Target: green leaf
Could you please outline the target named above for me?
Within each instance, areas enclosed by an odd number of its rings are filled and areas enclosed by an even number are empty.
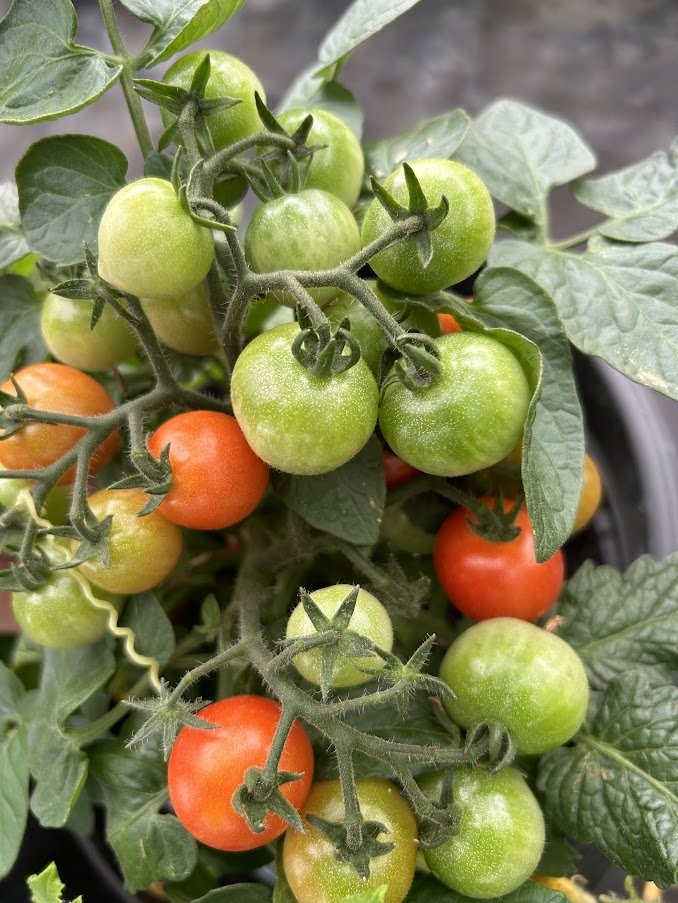
[[[16,174],[22,223],[31,250],[61,264],[79,263],[85,259],[85,244],[96,251],[98,226],[102,214],[111,197],[125,184],[127,161],[123,153],[114,145],[101,139],[84,135],[66,135],[45,138],[33,144],[18,164]]]
[[[515,210],[543,225],[547,218],[546,198],[549,191],[555,186],[567,183],[592,170],[596,164],[593,154],[569,125],[513,100],[500,100],[488,108],[472,125],[456,156],[480,176],[493,196]]]
[[[149,57],[148,66],[152,66],[172,56],[197,41],[220,29],[231,16],[244,4],[245,0],[121,0],[122,4],[141,20],[154,26],[153,32],[146,48]]]
[[[158,748],[147,743],[143,748],[126,749],[121,740],[100,742],[91,752],[91,771],[102,785],[107,809],[106,827],[108,840],[117,855],[124,876],[127,889],[133,893],[160,879],[180,882],[191,873],[197,862],[197,844],[174,815],[158,813],[167,799],[166,765]]]
[[[4,663],[0,662],[0,878],[4,877],[12,868],[21,845],[27,821],[29,792],[28,739],[26,725],[22,718],[21,706],[26,694],[22,683],[7,667]]]
[[[540,761],[537,784],[544,796],[549,818],[576,839],[595,843],[603,853],[631,874],[665,887],[678,881],[678,688],[672,685],[653,688],[641,672],[629,672],[611,682],[599,705],[591,707],[586,724],[571,747],[562,747],[547,754]]]
[[[37,711],[29,730],[29,765],[36,783],[31,800],[31,809],[43,825],[49,827],[60,827],[65,824],[87,778],[88,758],[72,737],[65,732],[66,720],[77,709],[110,678],[114,671],[115,663],[113,656],[102,643],[70,650],[46,650],[40,687]]]
[[[388,889],[388,885],[381,885],[381,886],[362,893],[349,895],[343,898],[342,903],[384,903],[386,897],[386,893]]]
[[[135,649],[143,655],[149,656],[155,659],[161,664],[165,664],[169,659],[174,651],[175,641],[174,633],[171,622],[161,606],[156,596],[151,591],[130,597],[126,603],[121,619],[121,626],[130,627],[135,633]]]
[[[44,360],[47,351],[43,341],[39,323],[42,304],[42,300],[36,296],[32,283],[22,277],[13,275],[0,276],[0,379],[6,379],[9,374],[27,364]]]
[[[166,153],[156,151],[152,151],[144,160],[144,176],[163,179],[171,181],[174,158],[170,155]]]
[[[75,112],[95,100],[116,82],[123,67],[108,60],[101,52],[73,43],[77,27],[77,17],[72,3],[68,0],[16,0],[0,25],[0,70],[3,74],[0,90],[0,123],[24,124],[59,118]]]
[[[410,891],[403,903],[465,903],[471,899],[452,890],[438,881],[432,876],[417,875]],[[562,893],[551,890],[529,879],[516,890],[499,898],[487,899],[486,903],[566,903],[566,898]]]
[[[511,328],[530,339],[541,350],[543,371],[540,389],[532,403],[526,425],[523,443],[523,482],[528,510],[535,535],[537,560],[546,560],[565,543],[571,533],[581,491],[584,453],[584,431],[582,414],[573,375],[570,349],[553,301],[536,283],[517,271],[508,268],[490,267],[481,274],[474,287],[473,312],[481,315],[486,322]]]
[[[471,122],[464,110],[459,109],[425,120],[397,135],[371,143],[366,146],[366,162],[367,172],[381,181],[405,161],[418,159],[424,157],[451,157],[464,139]]]
[[[577,875],[581,854],[569,842],[565,835],[551,824],[546,821],[546,840],[542,856],[535,871],[537,874],[558,877]]]
[[[216,889],[197,899],[192,903],[270,903],[271,899],[271,891],[263,885],[259,884],[241,884],[232,885],[222,888]]]
[[[609,566],[598,566],[589,561],[568,581],[558,601],[557,612],[564,620],[558,633],[576,649],[584,662],[593,688],[602,690],[616,677],[632,669],[642,670],[653,683],[671,683],[673,669],[678,669],[678,553],[659,563],[647,556],[637,559],[623,575]]]
[[[584,205],[609,217],[608,221],[597,226],[598,232],[612,239],[629,242],[660,241],[670,237],[678,228],[678,143],[667,153],[659,152],[640,162],[617,172],[595,180],[577,181],[571,187],[574,197]]]
[[[27,878],[28,887],[31,893],[31,899],[32,903],[65,903],[63,896],[64,886],[59,877],[56,865],[52,862],[40,873]],[[82,897],[80,896],[71,903],[82,903]]]
[[[297,899],[290,889],[284,870],[283,855],[282,857],[283,848],[283,844],[280,840],[277,845],[276,862],[276,882],[273,891],[273,896],[272,903],[297,903]]]
[[[570,341],[586,354],[600,357],[631,379],[674,398],[678,398],[678,322],[675,315],[678,292],[678,247],[660,243],[625,245],[597,239],[590,243],[588,253],[580,255],[539,247],[522,242],[508,241],[495,245],[490,257],[491,265],[513,266],[533,279],[553,298]]]
[[[10,182],[0,183],[0,271],[26,256],[30,251],[21,227],[18,203],[18,194],[15,183]]]
[[[317,476],[303,477],[294,476],[281,478],[276,488],[289,507],[314,527],[357,545],[368,545],[377,541],[386,493],[385,481],[381,461],[381,445],[373,436],[358,455],[346,464],[334,471]]]
[[[363,111],[357,102],[352,92],[337,81],[332,80],[326,83],[313,98],[312,107],[325,110],[335,115],[347,124],[360,140],[362,136],[364,117]]]

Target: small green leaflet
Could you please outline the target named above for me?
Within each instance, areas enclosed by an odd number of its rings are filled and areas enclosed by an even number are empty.
[[[174,631],[167,615],[153,592],[146,592],[132,597],[127,601],[120,619],[120,626],[131,628],[135,634],[135,650],[141,654],[154,658],[161,664],[165,664],[169,659],[174,651],[175,643]]]
[[[30,876],[27,880],[28,888],[31,893],[31,903],[67,903],[63,897],[64,886],[59,877],[55,863],[51,862],[41,873]],[[74,903],[83,903],[82,897],[80,896],[71,902]]]
[[[5,380],[10,373],[27,364],[44,360],[46,351],[39,325],[42,299],[36,295],[33,284],[23,277],[12,275],[0,276],[0,379]]]
[[[373,142],[366,147],[366,157],[367,171],[381,181],[403,162],[424,157],[435,157],[450,158],[464,139],[470,125],[469,117],[463,110],[458,109],[421,122],[401,133],[392,137]]]
[[[193,903],[270,903],[271,899],[271,891],[265,886],[261,884],[244,884],[240,883],[221,888],[216,889],[193,901]]]
[[[22,706],[26,693],[22,683],[7,667],[4,663],[0,661],[0,879],[9,872],[17,856],[25,830],[28,811],[29,779],[28,758],[28,740],[26,726],[22,722]]]
[[[0,183],[0,271],[25,257],[30,251],[21,227],[18,200],[18,194],[15,184],[11,182]]]

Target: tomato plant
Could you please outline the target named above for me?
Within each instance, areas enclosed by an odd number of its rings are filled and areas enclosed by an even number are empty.
[[[531,395],[527,379],[521,366],[510,350],[492,337],[464,332],[442,336],[436,342],[441,355],[442,371],[429,385],[413,390],[395,379],[387,384],[382,394],[379,415],[379,425],[388,444],[397,455],[417,469],[442,476],[458,476],[480,470],[503,458],[519,439],[523,430]]]
[[[280,706],[263,696],[240,695],[221,700],[200,710],[199,718],[216,727],[210,730],[184,726],[173,745],[168,765],[168,781],[170,800],[178,817],[190,833],[206,845],[227,851],[245,851],[269,843],[284,832],[287,826],[283,819],[272,813],[267,815],[262,830],[254,833],[245,819],[233,806],[233,796],[250,768],[265,766],[280,716]],[[282,786],[283,796],[298,810],[308,796],[313,776],[314,763],[312,747],[302,726],[296,721],[288,735],[280,757],[281,770],[294,774],[295,778]]]
[[[172,486],[158,509],[167,519],[182,526],[204,530],[222,529],[240,521],[252,513],[262,498],[268,484],[268,467],[249,447],[235,418],[228,415],[210,411],[192,411],[175,416],[160,426],[149,438],[148,449],[158,459],[165,446],[169,445],[169,458],[172,474]]]
[[[446,519],[438,532],[433,553],[437,577],[452,604],[464,614],[476,620],[505,616],[533,621],[549,609],[556,600],[563,584],[565,566],[563,552],[559,550],[545,562],[538,563],[535,556],[533,532],[526,509],[522,507],[513,523],[520,529],[519,536],[508,542],[491,541],[478,535],[471,526],[473,519],[466,509],[459,508]],[[505,502],[504,509],[508,511],[512,503]]]
[[[307,821],[304,826],[305,834],[290,828],[286,834],[283,846],[283,861],[286,877],[295,896],[299,903],[340,903],[348,896],[386,885],[384,903],[400,903],[405,899],[413,880],[417,851],[416,837],[417,832],[414,814],[391,782],[377,779],[356,782],[356,790],[361,810],[365,819],[382,825],[384,829],[378,836],[381,842],[393,844],[392,849],[372,861],[369,878],[363,880],[351,864],[338,860],[329,839]],[[322,781],[313,785],[302,814],[319,816],[329,822],[341,822],[344,816],[344,805],[339,781]]]
[[[455,769],[453,781],[455,803],[458,807],[459,823],[458,830],[438,845],[424,851],[426,863],[437,878],[456,892],[475,899],[492,899],[503,896],[516,889],[531,876],[540,861],[545,841],[544,819],[538,802],[519,771],[506,767],[495,776],[480,770]],[[429,773],[419,780],[423,790],[433,799],[439,799],[443,784],[442,773]]]
[[[501,617],[483,621],[464,631],[450,646],[441,665],[440,677],[453,691],[455,698],[445,700],[445,705],[452,717],[465,728],[487,720],[495,720],[509,730],[519,754],[537,754],[556,747],[568,741],[580,727],[585,717],[589,696],[588,680],[581,659],[567,643],[554,634],[520,619]]]
[[[202,355],[212,354],[218,351],[219,344],[215,334],[208,301],[203,286],[199,285],[182,294],[158,298],[141,298],[141,305],[159,340],[168,347],[185,354]]]

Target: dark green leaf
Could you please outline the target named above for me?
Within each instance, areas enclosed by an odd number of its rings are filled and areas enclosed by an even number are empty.
[[[630,242],[660,241],[670,237],[678,228],[678,145],[672,153],[659,152],[640,162],[622,170],[595,180],[577,181],[571,187],[574,197],[584,205],[609,217],[608,221],[598,225],[598,231],[609,238]]]
[[[140,19],[154,26],[153,33],[146,48],[150,58],[148,64],[150,66],[167,59],[197,41],[220,29],[231,16],[244,4],[245,0],[164,0],[121,0],[124,6]]]
[[[539,247],[522,242],[508,241],[496,245],[489,258],[493,265],[512,266],[534,279],[554,300],[569,339],[584,353],[600,357],[631,379],[674,398],[678,398],[678,322],[676,318],[676,299],[678,295],[678,248],[668,244],[623,245],[599,239],[592,242],[586,255],[578,255]]]
[[[418,159],[424,157],[436,157],[449,158],[457,149],[463,140],[471,122],[463,110],[458,109],[453,111],[421,122],[398,135],[371,143],[366,148],[366,156],[367,172],[381,181],[405,161]]]
[[[18,203],[18,194],[15,184],[11,182],[0,183],[0,271],[25,257],[30,251],[21,227]]]
[[[18,164],[16,173],[22,222],[28,242],[32,250],[60,264],[72,264],[85,260],[85,245],[96,250],[98,225],[102,214],[111,197],[126,183],[127,159],[117,147],[101,139],[84,135],[66,135],[45,138],[32,145]]]
[[[157,812],[166,800],[166,765],[158,748],[149,743],[140,748],[126,749],[122,740],[101,742],[92,750],[91,761],[92,772],[102,785],[107,807],[107,838],[115,851],[124,875],[126,888],[133,893],[162,878],[172,881],[181,881],[191,873],[196,863],[197,845],[175,816]]]
[[[28,752],[28,736],[26,724],[22,722],[21,705],[26,692],[20,680],[0,661],[0,878],[4,877],[12,867],[19,851],[25,830],[28,811],[29,783]]]
[[[586,725],[577,736],[575,744],[546,754],[540,761],[537,786],[543,794],[550,819],[575,838],[595,843],[603,853],[632,875],[667,887],[678,880],[678,727],[678,688],[672,685],[653,688],[641,672],[629,672],[611,682],[599,705],[591,707]]]
[[[39,324],[42,301],[36,295],[33,285],[21,276],[7,275],[0,277],[0,379],[6,379],[10,373],[27,364],[43,360],[47,354]]]
[[[289,507],[314,527],[358,545],[367,545],[377,541],[386,492],[385,482],[381,460],[381,445],[376,439],[372,438],[357,456],[343,466],[331,472],[317,476],[305,477],[285,477],[280,480],[277,489]]]
[[[448,888],[439,882],[432,876],[426,876],[418,875],[404,903],[465,903],[471,899]],[[551,890],[529,879],[520,887],[511,893],[498,898],[487,899],[487,903],[566,903],[566,897],[559,892]]]
[[[546,560],[563,545],[571,533],[581,491],[584,450],[583,418],[572,371],[572,360],[569,346],[552,299],[534,282],[517,271],[506,268],[490,267],[481,274],[474,287],[473,311],[493,325],[501,325],[515,330],[535,343],[542,354],[543,372],[540,390],[533,401],[526,425],[523,443],[523,482],[528,510],[533,527],[538,560]]]
[[[0,90],[0,122],[23,124],[58,118],[75,112],[98,98],[117,80],[122,70],[121,66],[109,61],[98,51],[72,43],[78,26],[76,14],[71,0],[15,0],[4,20],[0,24],[0,70],[3,74]]]
[[[569,125],[513,100],[500,100],[488,108],[472,125],[456,156],[462,162],[466,164],[482,178],[492,195],[510,207],[541,224],[546,222],[546,198],[549,191],[555,186],[567,183],[592,170],[596,164],[593,154]]]
[[[654,683],[670,683],[673,669],[678,669],[678,553],[659,563],[648,556],[637,559],[623,575],[609,566],[599,566],[587,561],[567,583],[558,602],[557,613],[564,619],[559,633],[583,658],[592,687],[603,690],[611,680],[628,670],[639,669]]]
[[[171,177],[174,159],[170,154],[153,151],[146,158],[144,162],[144,177],[154,177],[171,181]]]
[[[152,657],[162,664],[166,663],[173,653],[175,644],[174,632],[168,617],[155,596],[151,591],[131,597],[126,604],[121,619],[121,626],[130,627],[135,633],[135,649],[143,655]]]
[[[31,893],[31,903],[66,903],[63,897],[64,886],[60,879],[55,863],[51,862],[41,873],[27,877],[27,882],[28,888]],[[71,903],[83,903],[81,895]]]
[[[271,891],[263,885],[259,884],[235,884],[222,888],[216,889],[197,899],[192,903],[270,903],[271,899]]]
[[[537,228],[533,220],[514,211],[510,211],[497,220],[497,229],[508,232],[516,238],[525,241],[533,241],[537,233]]]
[[[565,835],[547,821],[546,826],[546,840],[541,859],[535,871],[537,874],[557,877],[570,876],[577,874],[581,855],[568,841]]]

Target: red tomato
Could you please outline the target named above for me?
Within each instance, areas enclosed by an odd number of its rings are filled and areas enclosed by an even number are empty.
[[[385,449],[383,452],[382,461],[386,482],[387,489],[391,489],[403,484],[418,475],[421,472],[391,452]]]
[[[455,317],[447,313],[438,313],[438,319],[442,335],[456,332],[460,332],[462,331],[461,327],[455,318]]]
[[[151,436],[147,446],[154,457],[159,457],[164,447],[170,445],[169,457],[173,480],[172,488],[159,507],[159,511],[168,519],[179,525],[195,529],[208,530],[221,529],[236,523],[248,516],[257,506],[268,486],[269,468],[250,448],[235,418],[225,414],[209,411],[193,411],[175,416],[160,426]]]
[[[535,558],[533,533],[525,507],[520,510],[515,522],[522,532],[512,542],[489,542],[473,532],[468,523],[469,511],[460,507],[444,521],[437,535],[433,555],[434,565],[439,582],[453,605],[463,613],[476,620],[505,616],[533,621],[546,611],[555,601],[562,587],[564,576],[564,557],[560,549],[547,562],[537,563]],[[511,503],[507,501],[504,508],[510,507]]]
[[[232,804],[233,795],[243,782],[246,771],[253,766],[264,767],[280,716],[280,706],[270,699],[253,695],[242,695],[227,698],[206,707],[197,716],[218,727],[207,731],[185,726],[180,732],[170,754],[168,769],[168,783],[171,802],[178,817],[186,829],[201,842],[221,850],[233,852],[249,850],[267,844],[282,834],[287,829],[287,821],[270,812],[266,817],[264,831],[258,834],[251,830],[245,818],[236,812]],[[309,740],[302,726],[297,721],[288,735],[278,767],[278,771],[302,773],[301,779],[280,786],[281,792],[297,810],[303,805],[310,790],[314,767],[313,751]]]

